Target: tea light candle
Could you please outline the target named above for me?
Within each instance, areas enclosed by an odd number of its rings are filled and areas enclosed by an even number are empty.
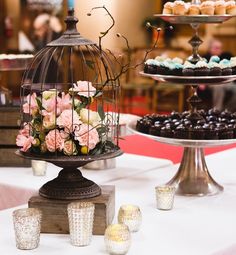
[[[122,255],[127,253],[130,247],[131,243],[131,237],[130,232],[128,226],[127,226],[123,224],[113,224],[108,226],[105,232],[104,239],[106,248],[108,253],[114,255]]]
[[[118,217],[118,221],[120,224],[124,224],[128,226],[130,231],[132,232],[136,232],[139,230],[142,220],[142,215],[139,207],[134,205],[122,205],[119,210]]]
[[[31,163],[32,168],[33,172],[33,175],[36,176],[44,176],[46,173],[47,166],[47,162],[38,160],[32,160]]]
[[[156,192],[156,198],[157,208],[161,210],[171,210],[173,207],[175,191],[176,191],[175,187],[169,186],[158,186],[155,188]]]
[[[15,234],[16,246],[18,249],[25,250],[31,250],[37,248],[39,244],[40,240],[40,235],[41,221],[42,215],[41,211],[35,208],[28,208],[24,209],[19,209],[14,211],[13,214],[13,219]]]

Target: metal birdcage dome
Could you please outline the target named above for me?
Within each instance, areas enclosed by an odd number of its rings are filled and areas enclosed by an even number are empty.
[[[32,159],[45,160],[63,168],[57,178],[45,184],[39,191],[40,195],[48,198],[63,199],[79,199],[97,196],[102,192],[99,186],[93,182],[84,178],[77,168],[95,160],[107,159],[118,156],[122,153],[118,147],[119,119],[119,99],[120,86],[119,81],[116,77],[115,66],[110,57],[95,43],[82,37],[75,27],[78,19],[74,17],[74,10],[70,9],[65,20],[66,29],[62,36],[51,42],[44,48],[36,54],[23,76],[21,88],[21,106],[22,126],[17,139],[17,145],[22,148],[18,151],[18,155]]]

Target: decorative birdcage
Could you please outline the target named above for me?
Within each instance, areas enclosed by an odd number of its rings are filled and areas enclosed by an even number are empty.
[[[36,55],[29,66],[23,77],[21,88],[21,106],[22,126],[17,139],[17,145],[21,147],[17,154],[30,159],[45,160],[63,168],[57,178],[43,185],[39,191],[40,195],[47,198],[62,199],[82,199],[100,195],[101,190],[98,185],[82,176],[81,172],[77,168],[95,160],[99,160],[111,158],[122,155],[118,145],[119,109],[118,101],[120,88],[111,59],[100,47],[93,42],[82,37],[75,27],[78,19],[74,17],[74,10],[70,9],[65,20],[66,30],[61,37],[51,42]]]

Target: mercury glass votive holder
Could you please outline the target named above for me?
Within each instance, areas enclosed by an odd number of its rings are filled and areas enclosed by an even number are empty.
[[[15,233],[16,246],[18,249],[25,250],[31,250],[37,248],[39,244],[40,240],[40,235],[41,223],[42,215],[41,211],[35,208],[28,208],[24,209],[19,209],[14,211],[13,214],[13,221]]]
[[[107,252],[112,255],[123,255],[128,253],[131,243],[131,235],[128,226],[124,224],[113,224],[108,226],[105,232],[104,239]]]
[[[31,160],[31,164],[33,172],[33,175],[36,176],[45,176],[47,168],[47,162],[38,160]]]
[[[156,198],[157,208],[161,210],[170,210],[173,208],[174,200],[174,199],[176,188],[171,186],[158,186],[155,188],[156,192]]]
[[[142,215],[139,207],[135,205],[122,205],[119,210],[118,217],[118,223],[127,225],[128,226],[130,231],[133,232],[137,232],[139,229],[141,225],[142,221]]]
[[[69,228],[70,234],[70,238],[72,245],[77,246],[86,246],[90,244],[92,237],[94,218],[95,205],[93,203],[89,202],[73,202],[68,205],[67,211],[68,209]]]

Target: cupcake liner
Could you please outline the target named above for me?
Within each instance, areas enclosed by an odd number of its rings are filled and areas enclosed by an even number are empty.
[[[225,15],[226,13],[226,8],[223,6],[219,7],[215,7],[215,15]]]

